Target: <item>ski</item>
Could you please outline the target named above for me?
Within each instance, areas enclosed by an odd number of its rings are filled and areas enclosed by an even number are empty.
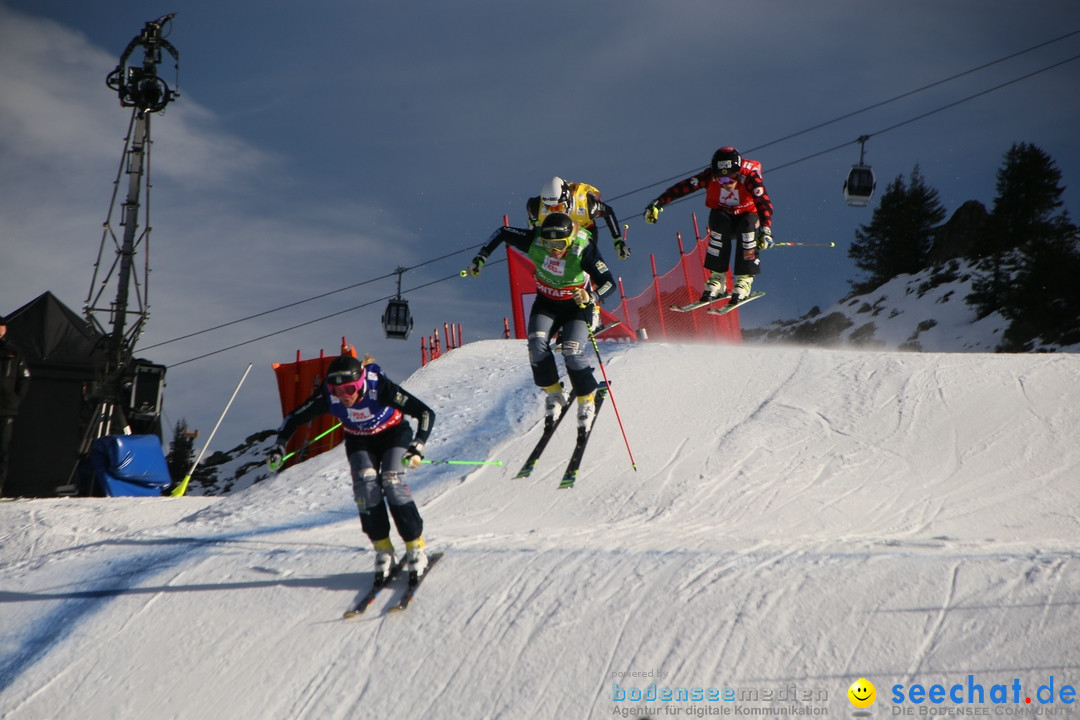
[[[559,414],[555,416],[553,422],[549,425],[545,425],[544,431],[536,445],[515,477],[516,478],[525,478],[529,477],[537,464],[542,453],[564,417],[572,406],[575,399],[575,393],[569,393],[567,403]]]
[[[592,424],[587,430],[578,429],[577,440],[561,481],[557,488],[564,489],[572,488],[576,481],[579,469],[586,447],[589,438],[594,427],[603,402],[608,393],[607,385],[602,384],[597,388],[595,399],[595,413]]]
[[[411,578],[405,593],[396,605],[390,607],[388,612],[397,612],[406,610],[411,603],[419,586],[428,576],[435,565],[442,557],[444,553],[440,552],[436,552],[428,556],[428,565],[423,574],[417,578]]]
[[[403,556],[401,560],[393,565],[388,576],[380,582],[377,577],[371,588],[344,613],[343,618],[348,619],[355,617],[364,613],[367,609],[375,600],[380,591],[389,585],[395,578],[399,576],[405,566],[407,556]]]
[[[732,304],[730,303],[722,307],[716,308],[711,308],[705,312],[709,314],[716,315],[723,315],[748,303],[765,295],[764,291],[754,291],[744,300],[736,304]]]
[[[669,310],[676,312],[688,312],[717,303],[730,298],[730,293],[725,293],[711,300],[705,301],[700,300],[684,305],[675,305],[669,306]]]

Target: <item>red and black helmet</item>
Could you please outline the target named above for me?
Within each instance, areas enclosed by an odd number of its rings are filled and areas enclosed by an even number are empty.
[[[721,177],[733,177],[739,174],[741,167],[742,159],[740,153],[734,148],[730,146],[726,146],[717,150],[712,157],[711,168],[714,176]]]

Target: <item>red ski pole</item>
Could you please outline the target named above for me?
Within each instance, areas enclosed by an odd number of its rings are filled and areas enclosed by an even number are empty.
[[[615,399],[610,382],[606,374],[606,370],[601,356],[599,352],[597,341],[593,332],[591,323],[586,320],[589,336],[601,370],[611,401],[630,460],[633,470],[636,471],[636,464]],[[584,308],[586,307],[583,303],[580,307]]]

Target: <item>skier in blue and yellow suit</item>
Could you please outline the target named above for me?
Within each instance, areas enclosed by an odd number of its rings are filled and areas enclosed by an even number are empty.
[[[550,340],[555,332],[560,332],[563,358],[570,383],[578,399],[578,426],[589,429],[595,414],[595,391],[598,386],[586,350],[595,307],[615,290],[615,281],[588,232],[562,212],[547,215],[539,229],[503,227],[495,231],[467,268],[470,275],[478,276],[489,255],[503,242],[525,253],[534,264],[537,293],[529,318],[527,333],[529,357],[535,384],[547,392],[545,408],[548,421],[569,401],[561,383]],[[590,280],[596,285],[595,292],[590,286]]]
[[[325,380],[306,401],[286,415],[278,429],[276,445],[269,452],[271,466],[279,466],[288,442],[298,427],[322,415],[329,414],[340,420],[345,435],[344,446],[352,475],[354,495],[364,532],[372,542],[376,553],[376,574],[381,580],[386,578],[396,561],[394,548],[390,536],[392,518],[406,546],[407,565],[410,576],[418,578],[426,570],[428,563],[423,536],[423,522],[405,479],[405,469],[418,467],[422,463],[424,447],[433,427],[435,414],[430,407],[392,381],[368,355],[363,361],[349,354],[343,354],[329,362]],[[405,416],[417,419],[415,436]]]

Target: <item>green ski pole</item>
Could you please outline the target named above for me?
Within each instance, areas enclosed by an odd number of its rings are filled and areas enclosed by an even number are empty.
[[[492,465],[501,467],[504,463],[500,460],[486,461],[454,460],[432,460],[425,459],[421,460],[421,464],[443,465]]]
[[[339,422],[328,429],[306,443],[304,447],[306,447],[316,442],[340,427],[341,427],[341,423]],[[270,469],[276,473],[284,464],[288,459],[295,455],[297,451],[293,451],[283,456],[280,462],[276,466],[271,464]]]

